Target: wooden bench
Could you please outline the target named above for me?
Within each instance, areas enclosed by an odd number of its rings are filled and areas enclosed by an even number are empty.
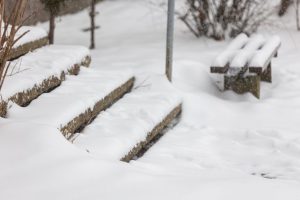
[[[271,61],[273,57],[277,57],[279,49],[281,45],[280,38],[277,36],[273,36],[266,40],[262,35],[254,35],[249,38],[246,34],[241,34],[236,37],[222,53],[218,55],[211,66],[210,70],[214,75],[215,81],[220,90],[223,91],[231,89],[232,90],[239,94],[249,92],[258,98],[260,98],[260,81],[272,82],[272,76]]]

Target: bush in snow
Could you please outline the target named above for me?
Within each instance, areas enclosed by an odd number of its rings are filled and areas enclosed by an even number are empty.
[[[5,3],[10,3],[5,0],[0,0],[0,91],[1,91],[5,78],[7,75],[8,70],[10,66],[9,58],[13,47],[18,40],[24,36],[27,32],[24,33],[18,36],[17,33],[22,26],[25,20],[24,17],[24,12],[26,7],[27,1],[28,0],[20,0],[16,1],[14,5],[12,10],[10,12],[8,17],[5,16]]]
[[[281,0],[280,6],[278,14],[279,16],[283,16],[287,11],[290,6],[291,4],[292,6],[293,0]]]
[[[183,21],[196,37],[205,36],[213,38],[217,40],[222,40],[229,36],[230,37],[234,37],[240,33],[244,32],[245,33],[250,34],[256,31],[259,26],[268,18],[273,11],[273,6],[269,5],[270,0],[186,0],[186,10],[180,18]]]

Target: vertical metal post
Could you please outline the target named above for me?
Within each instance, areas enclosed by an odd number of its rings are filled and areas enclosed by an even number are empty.
[[[174,31],[174,20],[175,4],[175,0],[168,0],[168,17],[167,32],[166,59],[166,74],[169,81],[172,81],[172,75],[173,57],[173,49]]]

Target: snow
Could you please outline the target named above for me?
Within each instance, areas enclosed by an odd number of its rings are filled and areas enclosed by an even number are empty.
[[[246,43],[249,42],[249,39],[247,35],[243,33],[240,34],[235,38],[233,40],[226,49],[228,51],[232,51],[241,49],[244,45],[245,46]]]
[[[168,133],[139,160],[127,164],[117,161],[105,160],[87,152],[66,141],[53,125],[19,122],[16,118],[0,119],[0,199],[31,199],[62,199],[66,200],[99,199],[171,199],[242,200],[265,199],[280,200],[284,199],[293,200],[300,200],[300,167],[299,163],[300,151],[299,121],[300,111],[300,70],[298,65],[300,54],[299,48],[300,38],[294,23],[294,12],[293,11],[283,18],[275,18],[280,27],[264,27],[258,32],[267,38],[275,34],[281,38],[282,44],[279,57],[272,62],[273,84],[261,83],[261,99],[258,100],[250,94],[238,95],[230,91],[222,93],[216,89],[210,78],[209,67],[219,51],[227,48],[227,42],[216,42],[205,38],[197,39],[188,32],[180,20],[176,20],[173,85],[183,97],[183,114],[180,123]],[[96,23],[102,26],[96,33],[97,49],[91,52],[93,59],[92,68],[103,71],[120,70],[133,70],[138,78],[136,85],[144,85],[141,75],[164,74],[165,44],[165,27],[166,17],[165,12],[147,1],[133,0],[104,1],[96,7],[100,12]],[[89,34],[80,32],[84,25],[89,23],[88,10],[62,18],[57,25],[56,41],[61,44],[89,45]],[[9,110],[12,115],[19,110]],[[49,24],[41,24],[42,28]],[[18,108],[22,111],[28,108]]]
[[[235,50],[237,51],[225,51],[221,53],[221,54],[217,56],[212,65],[213,66],[219,66],[223,67],[227,64],[230,63],[230,62],[234,57],[240,50]]]
[[[195,170],[193,166],[184,169],[175,165],[168,169],[157,166],[147,165],[125,164],[100,160],[96,159],[65,140],[58,130],[50,126],[38,124],[32,124],[8,122],[1,123],[0,157],[1,157],[0,178],[6,181],[0,181],[1,199],[35,199],[70,199],[74,200],[87,199],[117,199],[121,198],[132,199],[153,199],[157,198],[170,199],[197,199],[201,196],[207,199],[261,199],[270,198],[275,200],[288,199],[299,199],[299,184],[294,182],[270,180],[254,177],[248,178],[236,172],[216,170],[204,171]],[[26,133],[19,130],[27,130]]]
[[[18,40],[14,46],[14,48],[18,47],[24,44],[47,37],[48,35],[46,31],[44,29],[37,27],[24,26],[20,28],[16,35],[16,38],[18,38],[23,34],[28,31],[28,33],[26,33],[19,41]]]
[[[62,71],[66,72],[73,67],[74,64],[80,64],[90,53],[88,49],[84,47],[79,46],[59,45],[53,45],[41,48],[33,52],[29,53],[22,57],[12,62],[8,72],[8,76],[5,80],[3,89],[1,93],[3,99],[6,100],[17,93],[33,88],[36,84],[40,84],[46,79],[52,76],[60,77]]]
[[[76,117],[85,112],[89,108],[93,108],[96,103],[101,100],[117,88],[126,82],[132,77],[132,73],[128,72],[104,72],[97,70],[83,68],[78,76],[68,76],[66,81],[63,82],[62,85],[50,93],[42,95],[42,96],[32,102],[28,108],[21,109],[16,105],[11,108],[8,113],[9,117],[22,121],[33,122],[43,124],[52,125],[53,127],[60,128],[66,125]]]
[[[243,34],[240,34],[234,39],[232,41],[224,51],[217,56],[213,63],[213,66],[224,66],[230,62],[238,51],[246,45],[246,44],[249,40],[248,36],[246,34],[242,33]]]
[[[143,85],[149,85],[138,87],[128,94],[109,109],[99,115],[92,124],[85,128],[85,129],[81,135],[75,139],[74,144],[83,149],[85,149],[99,158],[111,160],[120,160],[125,156],[139,143],[146,140],[147,136],[158,124],[162,122],[167,115],[172,112],[172,110],[181,104],[181,99],[175,89],[171,87],[171,86],[165,77],[160,75],[151,75],[151,78],[146,79]]]
[[[225,87],[225,78],[224,74],[219,73],[215,73],[210,75],[212,80],[216,85],[220,91],[224,91]]]
[[[254,56],[251,60],[249,65],[252,66],[259,67],[263,67],[263,69],[266,65],[266,64],[270,58],[274,53],[274,51],[278,50],[281,44],[281,41],[279,36],[274,36],[267,40],[267,41],[263,48],[256,52]]]
[[[252,58],[255,52],[261,47],[265,44],[265,40],[263,36],[259,34],[254,34],[256,35],[251,36],[248,42],[242,50],[235,54],[235,55],[231,61],[230,63],[230,67],[240,68],[245,66]]]

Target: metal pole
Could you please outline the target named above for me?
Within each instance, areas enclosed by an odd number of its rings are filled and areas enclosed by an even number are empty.
[[[168,0],[168,15],[167,34],[167,38],[166,57],[166,74],[169,81],[172,81],[172,74],[173,56],[173,49],[174,31],[174,20],[175,4],[175,0]]]

